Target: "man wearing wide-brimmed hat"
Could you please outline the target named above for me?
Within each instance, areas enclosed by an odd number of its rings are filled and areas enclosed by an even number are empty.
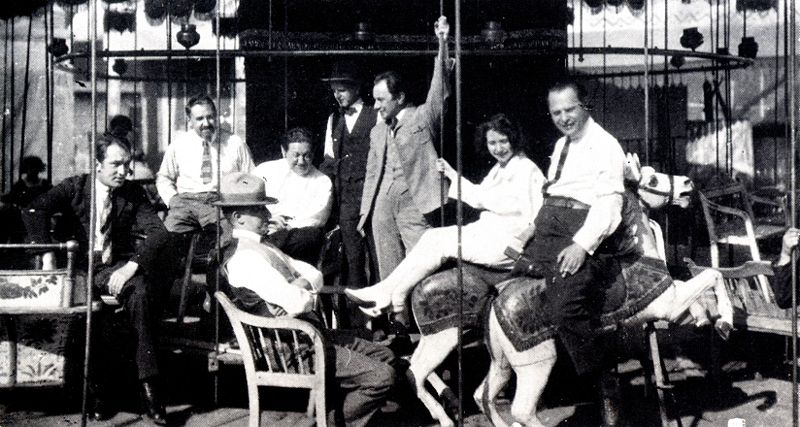
[[[299,317],[314,323],[322,330],[335,358],[332,374],[336,381],[336,403],[331,402],[335,410],[329,417],[338,417],[328,421],[332,425],[365,426],[381,406],[394,382],[395,372],[391,365],[396,359],[389,349],[365,340],[323,329],[313,310],[317,291],[322,285],[322,274],[309,264],[293,259],[274,246],[260,240],[266,233],[270,217],[267,205],[275,203],[275,199],[266,196],[264,181],[255,175],[235,172],[222,179],[220,199],[214,204],[222,208],[225,217],[231,222],[233,239],[224,250],[220,268],[221,276],[228,282],[219,287],[227,293],[238,307],[253,314],[269,317],[286,316]]]
[[[321,80],[328,82],[338,107],[328,118],[326,130],[324,157],[320,170],[332,177],[336,191],[335,211],[338,217],[345,257],[346,270],[345,283],[352,288],[362,288],[367,285],[366,258],[368,247],[364,238],[358,231],[359,214],[368,154],[370,146],[370,132],[377,120],[377,113],[371,106],[364,103],[361,96],[362,76],[357,67],[351,62],[342,61],[334,63],[330,77]]]

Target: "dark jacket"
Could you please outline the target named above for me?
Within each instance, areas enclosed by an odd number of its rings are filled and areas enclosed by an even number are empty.
[[[137,263],[145,272],[154,265],[159,255],[159,250],[168,240],[169,234],[150,203],[144,190],[137,184],[127,182],[112,191],[112,210],[110,216],[113,221],[111,225],[112,256],[115,261],[128,259]],[[43,211],[50,215],[61,212],[70,237],[78,241],[81,254],[86,254],[88,250],[91,204],[90,176],[86,174],[68,178],[30,203],[29,208]],[[39,242],[50,242],[49,230],[38,229],[28,230],[31,240]],[[80,256],[78,266],[85,267],[86,256]],[[136,239],[140,234],[146,237],[142,243],[137,245]]]
[[[792,264],[790,263],[782,266],[776,266],[774,270],[775,274],[770,282],[775,298],[776,303],[779,308],[786,309],[791,307],[792,290],[791,287],[792,275],[791,268]],[[800,280],[797,281],[798,285],[800,285]],[[800,298],[800,294],[798,294],[798,298]]]

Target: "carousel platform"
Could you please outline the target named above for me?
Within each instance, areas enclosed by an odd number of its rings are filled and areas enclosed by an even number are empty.
[[[791,424],[791,366],[783,362],[785,340],[764,335],[753,343],[752,336],[735,335],[727,345],[722,380],[716,383],[709,379],[704,368],[702,335],[688,339],[684,336],[668,348],[667,369],[675,387],[673,407],[683,426],[726,426],[729,419],[742,418],[748,426],[782,426]],[[246,426],[248,414],[244,373],[240,365],[222,365],[217,375],[217,404],[212,403],[215,377],[207,373],[202,376],[203,366],[184,355],[172,354],[167,361],[166,389],[169,419],[174,426]],[[75,426],[80,424],[80,391],[68,388],[37,389],[4,390],[0,396],[0,426]],[[548,426],[595,426],[599,424],[598,408],[585,388],[563,364],[563,357],[548,386],[539,409],[540,419]],[[647,389],[639,360],[632,359],[619,364],[623,416],[628,426],[660,426],[655,393]],[[262,388],[262,426],[302,426],[315,424],[305,414],[305,392]],[[375,426],[435,426],[415,397],[399,393],[376,418]],[[98,426],[150,426],[138,407],[134,378],[121,378],[116,398],[120,412],[110,421],[89,423]],[[465,426],[491,425],[472,402],[470,396],[480,378],[476,377],[487,363],[482,352],[466,353],[465,363],[471,366],[465,379]],[[507,412],[513,389],[509,389],[500,404]],[[752,358],[753,345],[762,350],[755,363]],[[667,341],[679,335],[671,334]]]

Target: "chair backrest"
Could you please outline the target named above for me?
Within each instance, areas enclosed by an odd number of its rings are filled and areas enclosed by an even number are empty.
[[[754,217],[751,200],[749,194],[740,182],[733,182],[723,186],[705,189],[701,193],[708,200],[723,206],[727,206],[745,211],[752,219]]]
[[[791,310],[779,308],[774,302],[774,297],[770,288],[768,288],[769,295],[765,296],[760,285],[760,277],[773,275],[771,263],[764,261],[748,261],[739,266],[728,268],[714,268],[721,273],[733,306],[734,316],[734,324],[751,330],[784,334],[790,333]],[[690,271],[694,277],[708,267],[698,266],[690,260],[686,259]]]
[[[242,356],[249,382],[253,381],[259,385],[312,389],[317,390],[324,396],[325,362],[323,338],[319,330],[309,323],[302,320],[285,317],[270,318],[252,315],[237,308],[224,292],[216,292],[215,295],[230,321],[242,352]]]

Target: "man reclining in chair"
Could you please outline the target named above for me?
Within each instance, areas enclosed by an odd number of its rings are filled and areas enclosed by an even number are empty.
[[[270,317],[281,316],[294,316],[309,321],[322,330],[329,345],[329,354],[335,358],[333,372],[335,379],[335,420],[329,421],[334,425],[360,426],[366,425],[381,406],[394,381],[395,371],[391,365],[396,359],[389,349],[362,339],[323,329],[313,310],[317,291],[322,285],[322,274],[309,264],[291,258],[273,245],[261,240],[267,231],[271,215],[265,204],[277,203],[275,199],[266,196],[264,181],[257,176],[243,173],[234,173],[222,178],[220,200],[214,204],[221,207],[224,216],[232,225],[232,242],[222,250],[220,273],[229,282],[222,288],[239,308],[253,314]]]

